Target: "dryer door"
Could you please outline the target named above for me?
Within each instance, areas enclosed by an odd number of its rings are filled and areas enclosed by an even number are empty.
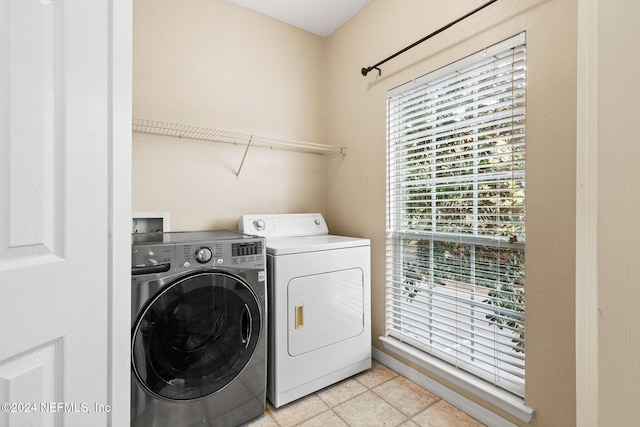
[[[193,400],[215,393],[237,377],[251,359],[260,337],[262,326],[262,313],[259,300],[246,282],[237,276],[221,272],[204,272],[178,280],[167,287],[145,305],[135,323],[132,332],[132,365],[136,378],[145,389],[154,396],[170,400]]]

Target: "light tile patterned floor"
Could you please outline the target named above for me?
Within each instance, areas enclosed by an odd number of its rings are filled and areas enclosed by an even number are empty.
[[[484,425],[423,388],[374,360],[371,369],[311,395],[276,409],[268,403],[265,415],[247,424],[246,427],[331,427],[335,426],[358,427],[392,426],[411,427],[480,427]]]

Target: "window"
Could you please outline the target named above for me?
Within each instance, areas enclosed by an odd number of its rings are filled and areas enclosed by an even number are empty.
[[[524,33],[388,92],[387,112],[388,139],[387,162],[387,336],[399,340],[520,396],[524,396],[525,336],[525,103],[526,60]]]

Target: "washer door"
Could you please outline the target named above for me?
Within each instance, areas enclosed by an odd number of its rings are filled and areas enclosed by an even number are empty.
[[[200,398],[220,390],[240,374],[253,355],[261,334],[262,316],[259,300],[246,282],[236,276],[221,272],[203,272],[180,280],[168,286],[144,306],[132,330],[132,368],[140,384],[154,396],[171,400],[191,400]]]

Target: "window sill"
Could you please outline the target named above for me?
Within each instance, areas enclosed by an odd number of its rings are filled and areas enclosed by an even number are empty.
[[[419,350],[392,337],[379,337],[385,348],[415,363],[419,366],[433,373],[439,377],[467,391],[524,422],[529,423],[534,415],[534,410],[526,406],[521,398],[500,389],[472,375],[460,370],[449,364],[422,352]]]

